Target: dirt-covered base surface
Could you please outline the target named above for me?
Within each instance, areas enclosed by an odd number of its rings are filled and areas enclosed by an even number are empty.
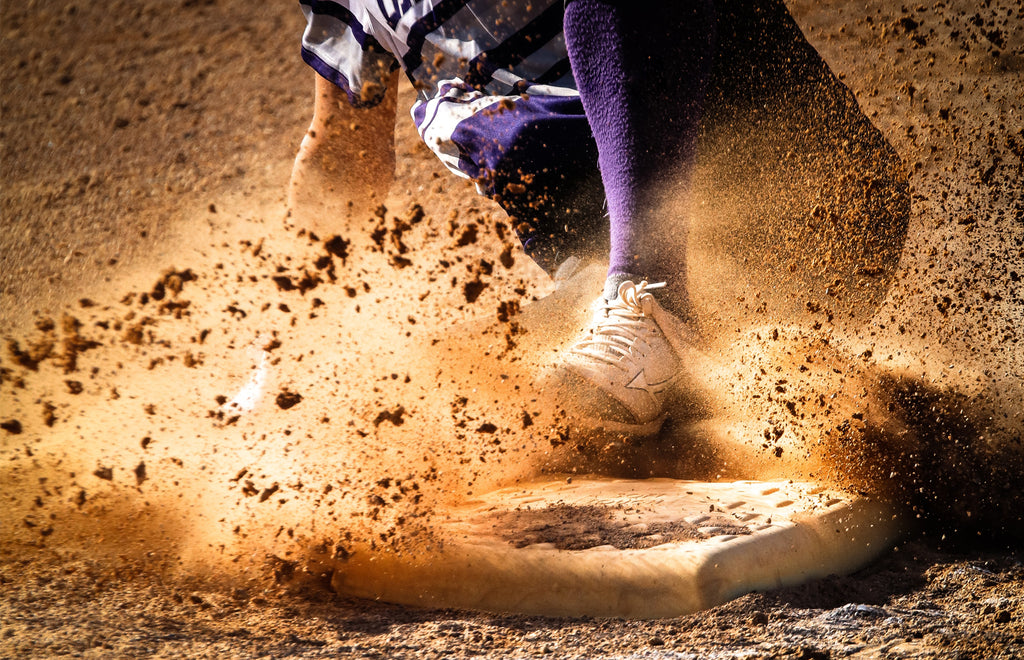
[[[397,182],[377,214],[313,235],[284,201],[292,160],[312,112],[312,76],[297,56],[302,14],[291,2],[255,7],[239,0],[85,3],[43,0],[0,7],[0,214],[0,657],[295,657],[1024,658],[1023,502],[1024,316],[1024,208],[1022,201],[1024,27],[1018,3],[1003,0],[900,7],[887,2],[787,3],[800,29],[851,91],[904,166],[911,209],[900,263],[864,264],[835,282],[820,282],[823,299],[773,297],[775,272],[756,272],[756,265],[828,261],[829,254],[770,244],[788,228],[768,203],[747,234],[737,208],[715,213],[715,190],[750,192],[750,172],[791,197],[779,203],[819,240],[867,219],[842,217],[845,191],[873,187],[856,172],[800,174],[804,152],[750,143],[786,165],[748,163],[729,180],[701,182],[702,233],[731,251],[690,267],[710,342],[693,398],[649,446],[609,452],[576,441],[533,382],[585,310],[550,304],[561,292],[523,255],[502,210],[444,171],[399,114]],[[358,553],[411,552],[437,542],[431,517],[476,495],[548,472],[699,479],[819,480],[889,498],[921,525],[857,574],[740,598],[705,612],[659,621],[560,619],[417,609],[341,598],[330,591],[330,569]],[[716,143],[734,150],[701,155],[722,177],[742,154],[746,125]],[[868,298],[878,306],[849,320],[843,305]]]

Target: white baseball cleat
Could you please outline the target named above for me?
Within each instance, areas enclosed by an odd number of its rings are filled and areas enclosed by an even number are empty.
[[[666,284],[624,281],[613,300],[600,299],[592,321],[582,337],[566,353],[558,374],[568,412],[587,431],[602,430],[634,437],[648,436],[657,432],[665,420],[667,403],[673,386],[680,376],[685,341],[692,333],[683,322],[662,308],[650,292]]]

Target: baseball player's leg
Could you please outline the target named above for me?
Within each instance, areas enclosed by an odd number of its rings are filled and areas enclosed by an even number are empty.
[[[662,2],[639,0],[570,0],[567,4],[564,25],[570,60],[586,114],[598,147],[600,168],[607,197],[610,222],[610,276],[615,280],[638,278],[668,282],[660,298],[678,314],[688,315],[685,274],[676,255],[685,253],[686,217],[665,219],[657,207],[657,196],[668,184],[684,194],[696,155],[696,137],[713,50],[715,25],[713,4],[705,0],[686,2]]]
[[[544,92],[533,94],[529,85],[524,85],[521,94],[505,97],[499,111],[486,111],[459,118],[450,139],[458,147],[460,171],[475,180],[480,191],[503,207],[527,254],[547,273],[552,274],[570,257],[604,260],[607,256],[608,230],[602,182],[597,166],[597,146],[578,96],[569,94],[551,95]],[[463,104],[443,103],[430,110],[435,114],[434,125],[453,123],[446,115],[460,113]]]
[[[665,218],[659,202],[660,190],[671,183],[674,193],[685,195],[696,154],[696,139],[714,40],[714,12],[710,2],[667,3],[638,0],[570,0],[566,7],[564,30],[573,72],[598,150],[600,171],[607,199],[610,227],[610,266],[604,296],[584,337],[568,352],[561,374],[581,420],[630,435],[653,434],[662,424],[669,395],[685,364],[692,336],[684,259],[687,217]]]
[[[394,174],[395,163],[394,140],[397,94],[397,73],[380,104],[367,108],[356,108],[351,105],[345,92],[319,75],[315,75],[315,97],[313,118],[296,156],[288,191],[288,208],[293,220],[306,229],[325,235],[351,229],[353,221],[358,222],[370,217],[386,195]]]

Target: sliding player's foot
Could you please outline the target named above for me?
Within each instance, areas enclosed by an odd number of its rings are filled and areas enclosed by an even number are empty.
[[[666,285],[624,281],[619,285],[615,299],[600,299],[594,317],[584,334],[567,352],[557,372],[561,397],[568,413],[584,432],[601,431],[632,438],[650,436],[658,431],[666,418],[666,407],[673,387],[680,375],[685,337],[691,334],[686,325],[659,305],[652,291]]]

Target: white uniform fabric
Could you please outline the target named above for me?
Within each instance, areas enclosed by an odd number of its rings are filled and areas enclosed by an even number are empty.
[[[553,118],[563,113],[575,119],[582,114],[569,65],[562,29],[562,0],[300,0],[308,23],[302,39],[302,56],[318,73],[344,90],[354,105],[368,107],[381,102],[391,72],[402,67],[420,93],[411,113],[421,137],[449,169],[461,176],[476,179],[485,177],[495,158],[481,159],[480,151],[503,152],[512,148],[526,125],[551,124]],[[557,100],[576,102],[572,108]]]

